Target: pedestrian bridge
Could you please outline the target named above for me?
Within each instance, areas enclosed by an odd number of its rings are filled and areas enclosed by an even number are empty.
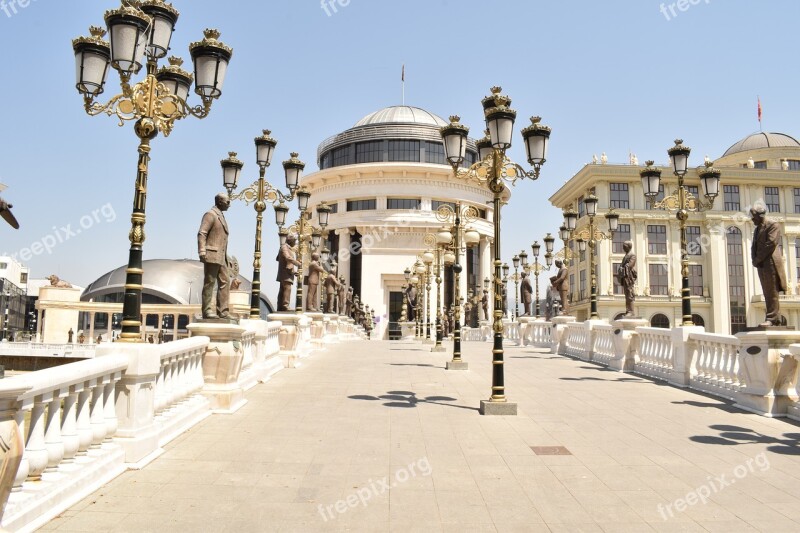
[[[122,531],[559,531],[797,531],[800,526],[800,431],[797,422],[796,365],[800,347],[769,340],[761,361],[751,348],[758,340],[681,330],[628,329],[602,323],[525,321],[507,324],[505,360],[507,398],[519,404],[517,417],[480,416],[477,406],[491,391],[492,348],[479,333],[468,330],[463,352],[469,371],[445,371],[452,354],[433,352],[423,340],[367,341],[361,331],[339,318],[299,319],[295,333],[275,322],[248,321],[242,346],[242,366],[233,386],[244,391],[242,401],[221,409],[203,362],[209,339],[198,337],[161,345],[100,345],[95,358],[1,381],[4,450],[14,451],[13,429],[19,427],[25,451],[17,469],[2,474],[13,486],[2,520],[7,530]]]

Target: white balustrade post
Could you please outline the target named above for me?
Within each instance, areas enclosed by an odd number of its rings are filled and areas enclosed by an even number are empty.
[[[27,479],[29,471],[29,464],[26,451],[23,448],[21,460],[13,483],[11,492],[17,492],[21,491],[25,480]],[[25,414],[28,406],[21,406],[16,412],[14,416],[21,435],[24,443],[26,439],[26,433]]]
[[[74,458],[79,448],[79,441],[77,429],[77,411],[76,406],[78,397],[78,393],[71,387],[69,392],[64,398],[62,419],[61,426],[61,435],[64,448],[64,455],[63,462],[68,463],[74,462]]]
[[[47,404],[47,413],[45,421],[45,445],[48,457],[47,463],[46,472],[52,472],[57,470],[64,457],[64,445],[61,433],[61,401],[63,396],[58,390],[51,394],[50,400]]]
[[[699,326],[679,326],[672,329],[671,333],[672,355],[672,370],[668,380],[670,384],[680,387],[688,387],[690,379],[690,369],[696,346],[694,342],[689,341],[690,335],[695,333],[699,334],[705,331],[703,327]]]
[[[41,479],[41,475],[47,467],[48,459],[48,454],[45,445],[45,437],[44,433],[45,423],[44,417],[45,403],[41,397],[37,397],[34,401],[30,416],[30,426],[29,433],[26,445],[25,455],[27,456],[29,467],[28,477],[32,480],[37,480]]]
[[[116,414],[115,397],[115,388],[118,376],[114,376],[105,384],[103,394],[103,410],[106,434],[105,435],[104,442],[111,442],[117,430],[118,422]]]
[[[91,388],[89,383],[85,382],[81,387],[79,391],[77,406],[77,426],[79,441],[78,455],[86,455],[87,452],[92,442],[92,431],[90,415],[90,406]]]
[[[104,416],[104,393],[105,387],[102,378],[95,380],[92,388],[90,407],[90,425],[92,432],[92,439],[90,447],[94,449],[99,448],[105,437],[106,431]]]

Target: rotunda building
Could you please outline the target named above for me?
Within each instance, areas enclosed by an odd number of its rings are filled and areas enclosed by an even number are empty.
[[[490,275],[490,242],[493,235],[493,216],[490,192],[476,183],[456,178],[446,159],[440,129],[449,123],[433,113],[412,106],[392,106],[367,115],[349,129],[327,139],[320,144],[317,155],[319,171],[304,177],[302,183],[312,195],[309,212],[323,202],[332,208],[327,245],[338,264],[338,272],[364,303],[374,310],[378,323],[373,334],[378,338],[396,337],[403,304],[404,269],[410,268],[425,250],[425,234],[435,234],[440,227],[452,225],[436,216],[442,205],[474,207],[478,217],[465,223],[480,234],[480,243],[468,247],[462,242],[457,261],[463,268],[460,277],[460,297],[467,299],[470,293],[481,296],[484,278]],[[442,308],[447,311],[455,301],[452,266],[441,269]],[[473,164],[478,158],[475,142],[469,139],[465,167]],[[431,307],[436,310],[436,275],[431,281]]]

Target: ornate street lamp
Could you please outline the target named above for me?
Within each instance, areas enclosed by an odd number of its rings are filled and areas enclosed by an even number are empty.
[[[647,161],[646,166],[640,173],[645,196],[650,201],[652,208],[672,211],[676,211],[676,217],[679,221],[681,241],[682,313],[682,326],[694,326],[691,308],[691,291],[689,281],[689,259],[686,229],[686,222],[691,212],[696,213],[712,209],[715,199],[719,193],[721,172],[713,167],[712,162],[706,162],[705,167],[697,172],[703,186],[706,203],[692,194],[683,183],[688,170],[691,149],[683,144],[683,140],[677,139],[673,147],[668,150],[673,173],[678,179],[678,186],[677,190],[660,201],[654,201],[660,190],[661,170],[655,167],[653,161]]]
[[[175,8],[161,0],[122,1],[121,7],[105,12],[106,29],[92,26],[88,37],[80,37],[72,41],[76,67],[76,88],[84,99],[84,110],[91,116],[102,114],[115,115],[122,126],[126,121],[135,121],[134,131],[139,139],[137,173],[131,222],[129,259],[127,268],[120,342],[141,342],[142,251],[145,235],[147,182],[151,149],[150,142],[160,133],[168,137],[177,121],[190,116],[202,119],[208,116],[213,101],[221,96],[223,83],[232,54],[232,49],[219,41],[220,33],[212,29],[206,30],[202,41],[190,44],[189,48],[194,64],[194,76],[183,70],[181,58],[170,58],[168,67],[158,70],[158,61],[166,56],[179,14]],[[103,104],[94,100],[104,92],[109,66],[119,74],[121,92]],[[191,106],[187,100],[192,80],[202,105]],[[146,65],[146,74],[143,80],[131,86],[131,78]],[[110,41],[103,40],[107,33]]]

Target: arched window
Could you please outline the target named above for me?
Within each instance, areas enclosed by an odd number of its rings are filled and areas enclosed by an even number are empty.
[[[650,321],[651,323],[651,327],[667,329],[670,329],[670,321],[668,317],[664,314],[658,313],[653,316]]]
[[[703,317],[698,314],[693,314],[692,316],[692,320],[694,324],[694,325],[698,326],[705,327],[705,323]]]
[[[744,270],[744,256],[741,232],[739,228],[733,226],[728,229],[727,234],[728,276],[731,334],[735,334],[745,329],[746,325],[746,302]]]

